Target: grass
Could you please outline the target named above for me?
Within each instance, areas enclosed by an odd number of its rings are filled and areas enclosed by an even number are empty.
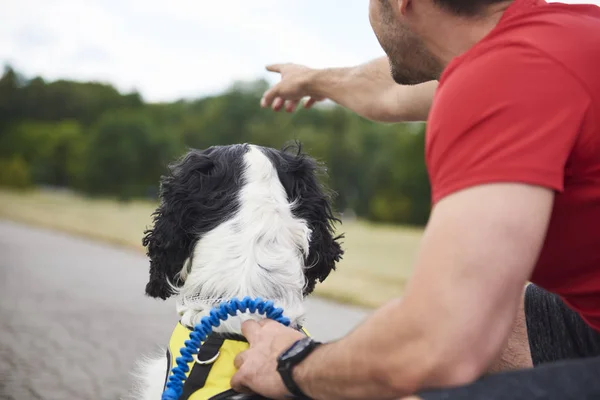
[[[418,229],[370,224],[363,222],[345,222],[337,228],[346,235],[342,243],[346,253],[336,272],[332,273],[325,282],[317,286],[318,295],[346,303],[369,307],[376,307],[395,297],[401,295],[412,268],[422,231]],[[139,251],[143,251],[141,240],[144,229],[151,225],[151,215],[157,204],[146,200],[122,203],[106,199],[91,199],[64,192],[36,191],[19,192],[4,190],[0,190],[0,218],[12,220],[59,230],[132,248]]]

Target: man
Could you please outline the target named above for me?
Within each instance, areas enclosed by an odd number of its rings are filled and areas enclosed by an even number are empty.
[[[427,118],[426,158],[432,189],[432,211],[412,277],[402,300],[394,300],[377,310],[350,334],[336,342],[319,345],[274,322],[247,322],[243,328],[252,348],[235,359],[239,371],[231,381],[235,390],[256,392],[272,398],[287,398],[293,393],[317,399],[389,399],[418,394],[424,399],[477,398],[600,398],[600,8],[588,5],[547,4],[542,0],[370,0],[370,21],[391,66],[392,81],[383,70],[384,59],[351,69],[316,71],[293,65],[271,67],[282,74],[282,82],[266,93],[262,105],[292,111],[303,97],[310,96],[307,106],[327,97],[369,118],[390,121]],[[493,375],[489,373],[509,369],[516,370]],[[436,96],[428,112],[432,91]]]

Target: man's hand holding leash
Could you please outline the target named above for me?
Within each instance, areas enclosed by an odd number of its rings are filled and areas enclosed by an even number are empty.
[[[250,345],[250,349],[238,355],[235,359],[235,365],[238,371],[232,379],[231,384],[233,389],[241,393],[259,393],[269,398],[276,399],[284,399],[289,398],[290,394],[277,371],[277,358],[295,342],[306,337],[303,333],[271,320],[266,319],[258,322],[253,320],[247,321],[242,325],[242,331]],[[252,391],[247,388],[252,388]]]

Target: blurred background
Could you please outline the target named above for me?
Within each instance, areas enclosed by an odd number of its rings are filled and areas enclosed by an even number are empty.
[[[165,343],[176,318],[172,304],[152,301],[142,296],[148,271],[140,239],[157,204],[158,181],[167,164],[191,148],[245,142],[277,148],[292,140],[299,140],[309,154],[328,165],[327,184],[338,193],[335,205],[343,220],[346,254],[336,273],[317,289],[317,295],[336,302],[314,301],[312,314],[319,335],[330,339],[346,332],[372,308],[402,294],[429,211],[429,186],[424,161],[424,123],[380,124],[367,121],[327,101],[311,110],[276,113],[259,107],[260,96],[279,77],[264,71],[267,63],[294,62],[314,67],[351,66],[383,55],[368,22],[368,0],[350,0],[342,2],[261,0],[216,2],[183,0],[3,0],[0,31],[0,229],[0,398],[15,399],[43,398],[116,399],[126,395],[135,358]],[[65,377],[73,368],[78,372],[72,380]]]

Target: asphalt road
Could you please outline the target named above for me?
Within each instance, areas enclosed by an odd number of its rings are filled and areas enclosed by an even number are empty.
[[[149,299],[143,294],[147,276],[147,259],[139,253],[70,236],[62,233],[34,228],[6,221],[0,221],[0,399],[28,400],[33,399],[63,400],[72,399],[117,400],[126,395],[131,385],[133,368],[139,357],[159,351],[167,342],[172,329],[177,320],[173,303]],[[307,327],[312,335],[322,340],[334,339],[350,331],[367,313],[363,310],[312,298],[308,302]]]

